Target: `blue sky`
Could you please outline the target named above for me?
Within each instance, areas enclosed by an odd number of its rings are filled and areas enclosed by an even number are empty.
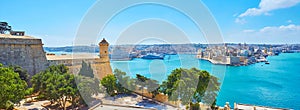
[[[300,0],[219,0],[202,0],[203,4],[208,8],[215,19],[222,33],[224,42],[269,43],[279,43],[283,44],[288,43],[300,43],[300,12]],[[0,21],[6,21],[12,26],[14,30],[25,30],[27,35],[30,35],[42,39],[45,46],[64,46],[71,45],[76,35],[79,26],[85,15],[97,0],[25,0],[6,0],[1,2]],[[105,37],[109,42],[114,43],[118,38],[124,27],[128,27],[133,23],[142,19],[151,18],[157,18],[169,21],[181,29],[188,36],[190,41],[194,43],[206,43],[205,39],[201,33],[189,19],[188,17],[169,8],[159,6],[143,5],[125,10],[109,22],[103,33],[99,35],[99,41],[101,37]]]

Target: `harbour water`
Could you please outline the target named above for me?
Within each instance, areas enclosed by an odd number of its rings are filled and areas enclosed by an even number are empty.
[[[196,59],[194,55],[167,55],[164,60],[154,60],[134,59],[130,61],[111,61],[111,65],[113,69],[117,68],[122,70],[126,72],[130,77],[135,77],[135,74],[141,74],[147,77],[158,80],[160,82],[166,79],[168,74],[173,70],[180,67],[187,68],[195,67],[209,72],[218,77],[222,83],[221,89],[217,98],[217,105],[222,106],[229,101],[232,107],[234,102],[248,104],[285,108],[300,109],[300,67],[299,69],[300,61],[300,53],[283,53],[278,56],[272,56],[268,57],[269,64],[261,63],[257,63],[252,65],[246,66],[234,66],[214,65],[207,61],[201,60]]]

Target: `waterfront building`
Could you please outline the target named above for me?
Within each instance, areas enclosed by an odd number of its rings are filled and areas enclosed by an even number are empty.
[[[259,47],[251,47],[251,48],[245,45],[244,46],[240,45],[233,47],[235,46],[231,46],[225,45],[226,46],[221,46],[207,47],[203,52],[202,49],[200,49],[198,51],[197,58],[207,60],[214,64],[232,65],[236,66],[252,64],[256,62],[267,62],[266,58],[268,55],[272,55],[272,52],[268,52],[268,51],[266,48],[262,49]]]
[[[117,46],[115,47],[111,50],[110,59],[115,61],[130,60],[134,57],[138,56],[137,55],[133,53],[129,53],[129,51],[125,51],[127,50],[121,48],[120,46]]]

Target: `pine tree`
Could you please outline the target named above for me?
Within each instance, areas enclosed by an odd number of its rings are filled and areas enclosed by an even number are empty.
[[[82,61],[82,66],[79,72],[79,76],[80,75],[88,77],[94,78],[93,68],[92,70],[91,65],[90,62],[88,65],[86,62]]]

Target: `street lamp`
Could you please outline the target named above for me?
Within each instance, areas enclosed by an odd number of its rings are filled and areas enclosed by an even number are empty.
[[[114,95],[115,93],[114,97],[114,101],[115,101],[117,93],[117,90],[114,90]]]

